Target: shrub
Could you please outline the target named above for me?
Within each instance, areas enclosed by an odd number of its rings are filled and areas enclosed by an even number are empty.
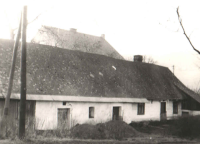
[[[157,131],[161,134],[164,134],[170,135],[187,138],[196,138],[200,136],[200,116],[188,116],[186,117],[180,117],[176,119],[171,120],[159,121],[150,121],[147,126],[145,126],[144,122],[134,122],[130,123],[130,126],[134,127],[137,130],[148,133],[154,133],[154,135],[156,131],[152,130],[152,128],[151,126],[155,127],[159,127],[163,128]],[[167,127],[162,127],[165,125],[167,125]]]
[[[200,116],[190,116],[186,117],[183,117],[176,120],[175,119],[172,125],[170,128],[172,132],[173,135],[176,135],[181,137],[185,137],[192,138],[199,137],[200,135]]]

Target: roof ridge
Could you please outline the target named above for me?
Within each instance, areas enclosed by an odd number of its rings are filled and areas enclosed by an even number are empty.
[[[45,27],[52,28],[61,30],[70,32],[70,30],[60,28],[56,27],[49,26],[43,25],[41,26]],[[77,32],[77,33],[85,35],[92,36],[96,37],[101,38],[101,36],[98,36],[90,34],[79,32]],[[103,39],[103,38],[102,37],[102,39]],[[105,40],[105,39],[104,38],[104,40]]]

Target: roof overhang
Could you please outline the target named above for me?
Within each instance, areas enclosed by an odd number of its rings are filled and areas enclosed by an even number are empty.
[[[190,97],[199,103],[200,103],[200,96],[193,91],[185,87],[177,85],[177,84],[174,85],[185,95]]]
[[[119,102],[130,103],[147,103],[152,102],[144,98],[123,98],[107,97],[97,97],[81,96],[67,96],[61,95],[39,95],[31,94],[27,94],[27,100],[44,101],[62,101],[85,102],[104,102],[115,103]],[[20,94],[16,94],[12,93],[11,95],[11,99],[14,99],[19,100],[20,98]],[[0,96],[0,98],[4,98],[6,97]]]

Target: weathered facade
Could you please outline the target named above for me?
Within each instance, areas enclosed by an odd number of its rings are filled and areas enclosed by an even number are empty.
[[[95,102],[91,103],[87,102],[69,102],[65,105],[64,106],[62,102],[37,102],[36,111],[36,116],[40,122],[37,126],[37,129],[56,129],[59,124],[58,117],[59,108],[60,109],[69,109],[69,127],[75,126],[77,124],[81,124],[86,123],[95,124],[105,122],[112,120],[115,120],[113,116],[114,114],[114,110],[115,108],[119,108],[118,116],[121,116],[123,121],[127,123],[131,123],[133,121],[153,121],[157,120],[158,122],[161,118],[160,117],[160,102],[158,101],[154,101],[153,103],[149,102],[145,103],[145,113],[139,115],[138,112],[138,104],[137,102],[131,103],[99,103]],[[178,113],[176,114],[173,113],[173,102],[171,101],[167,101],[166,104],[167,113],[166,114],[166,118],[169,119],[179,116],[181,116],[181,106],[179,102],[178,109]],[[90,106],[94,108],[94,117],[92,118],[89,117],[89,110]]]
[[[150,101],[144,98],[102,98],[86,97],[76,96],[74,99],[74,96],[58,96],[36,95],[29,95],[28,93],[27,98],[28,99],[27,106],[27,115],[26,113],[27,120],[32,122],[34,117],[34,127],[38,130],[50,130],[64,127],[68,129],[76,125],[77,124],[81,124],[85,123],[94,124],[105,122],[112,120],[122,120],[128,123],[135,121],[158,121],[162,120],[161,103],[166,103],[165,112],[166,115],[164,119],[172,119],[182,115],[181,104],[180,100],[177,103],[177,111],[174,111],[173,106],[174,101]],[[15,100],[15,103],[11,102],[11,107],[10,113],[12,113],[11,117],[17,121],[18,119],[17,115],[19,114],[19,109],[13,108],[12,107],[19,106],[19,101]],[[139,109],[139,104],[144,104],[144,110],[142,114]],[[13,99],[19,99],[19,94],[12,94]],[[92,117],[90,109],[93,108],[93,112]]]
[[[200,97],[196,94],[184,86],[171,72],[168,68],[156,65],[139,62],[132,62],[111,58],[106,56],[58,48],[37,44],[27,44],[27,100],[32,103],[30,112],[33,114],[35,121],[35,128],[41,130],[64,128],[68,129],[77,124],[88,123],[94,124],[111,120],[122,120],[128,123],[132,121],[141,121],[158,120],[171,119],[185,114],[196,115],[200,113],[199,109]],[[0,65],[3,69],[0,69],[1,93],[6,93],[6,83],[8,82],[9,64],[11,61],[13,42],[0,40],[0,51],[1,57]],[[19,100],[19,55],[18,55],[12,96],[11,99],[17,101]],[[196,104],[196,108],[188,108],[184,109],[184,101],[188,102],[192,102]],[[15,112],[11,110],[13,117]],[[3,104],[0,105],[2,111]],[[15,107],[14,102],[11,106]],[[2,94],[0,98],[4,99]]]
[[[8,123],[11,125],[17,125],[19,120],[20,110],[20,102],[19,98],[15,99],[11,99],[10,101],[9,112],[8,119],[9,119]],[[35,107],[36,101],[32,100],[30,101],[26,101],[26,122],[27,126],[34,128],[35,128]],[[3,115],[4,109],[5,100],[1,95],[0,102],[0,120],[1,120]]]

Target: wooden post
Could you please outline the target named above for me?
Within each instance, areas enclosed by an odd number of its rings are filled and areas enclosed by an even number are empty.
[[[25,125],[26,109],[26,35],[27,19],[27,6],[25,6],[23,7],[22,20],[22,36],[21,53],[21,93],[20,106],[20,110],[19,127],[19,137],[20,139],[24,139],[25,135]]]
[[[8,126],[9,116],[8,118],[9,112],[10,98],[12,90],[14,76],[15,66],[17,56],[17,52],[19,44],[19,42],[21,34],[21,15],[20,17],[20,21],[17,34],[16,40],[14,44],[13,53],[11,68],[10,72],[9,77],[8,89],[7,94],[5,99],[4,110],[0,124],[0,132],[2,136],[6,136],[7,135],[7,131],[6,130]]]
[[[9,107],[10,101],[10,97],[12,90],[13,82],[15,67],[16,60],[17,56],[17,52],[20,38],[21,34],[21,18],[20,16],[20,21],[18,30],[16,40],[14,46],[13,52],[12,63],[10,72],[9,79],[8,89],[5,101],[4,110],[4,115],[7,116],[8,114]]]

